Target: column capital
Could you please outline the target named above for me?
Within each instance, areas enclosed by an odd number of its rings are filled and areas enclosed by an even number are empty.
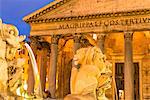
[[[39,44],[38,40],[38,36],[32,36],[31,38],[30,36],[31,43],[30,41],[30,45],[35,55],[36,53],[38,43]]]
[[[41,42],[42,48],[47,49],[51,48],[50,47],[50,44],[47,42]]]
[[[124,35],[125,40],[127,38],[131,38],[132,40],[133,36],[133,33],[135,32],[131,31],[126,31],[125,30]]]
[[[59,35],[51,35],[51,43],[54,44],[58,44],[59,39]]]
[[[37,45],[37,49],[39,50],[43,49],[42,48],[41,42],[37,41],[39,42],[35,45]]]
[[[38,40],[38,36],[32,36],[30,37],[29,37],[31,41],[31,43],[36,43]]]
[[[103,53],[104,53],[104,47],[106,34],[102,33],[101,33],[97,35],[97,46],[100,48]]]
[[[101,34],[97,34],[97,40],[104,40],[106,36],[106,34],[102,33]]]
[[[74,41],[75,43],[79,43],[80,41],[81,34],[79,34],[75,33],[73,36]]]

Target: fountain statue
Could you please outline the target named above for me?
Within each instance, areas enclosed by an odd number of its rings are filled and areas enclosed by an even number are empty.
[[[1,18],[0,21],[0,98],[2,98],[7,100],[11,99],[9,98],[10,96],[8,95],[14,96],[12,95],[16,95],[16,91],[18,87],[19,87],[22,82],[21,77],[22,77],[23,69],[24,62],[25,60],[21,58],[15,58],[15,57],[17,50],[21,48],[20,42],[21,43],[25,38],[25,36],[19,36],[18,37],[19,33],[17,29],[14,25],[7,24],[3,24]]]
[[[71,94],[67,95],[65,98],[65,100],[108,100],[108,99],[105,95],[105,91],[111,87],[112,75],[112,71],[110,70],[112,65],[107,61],[105,56],[98,47],[94,46],[95,47],[89,46],[91,47],[82,48],[78,50],[77,51],[73,58],[75,66],[72,68],[71,79]]]

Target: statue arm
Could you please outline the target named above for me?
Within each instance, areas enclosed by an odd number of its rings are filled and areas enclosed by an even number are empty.
[[[73,67],[71,73],[71,78],[70,82],[71,90],[71,94],[74,93],[75,89],[76,79],[78,73],[78,69],[75,67]]]

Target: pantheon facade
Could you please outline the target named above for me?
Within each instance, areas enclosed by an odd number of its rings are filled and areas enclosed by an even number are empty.
[[[40,73],[41,82],[43,91],[48,90],[53,98],[61,98],[65,96],[70,93],[70,79],[72,63],[72,59],[77,49],[82,48],[83,42],[82,40],[86,38],[90,41],[94,41],[106,56],[108,60],[112,63],[112,68],[113,76],[116,81],[116,85],[112,84],[112,88],[107,92],[107,96],[113,100],[119,98],[114,94],[118,93],[120,96],[120,100],[125,97],[125,100],[150,100],[150,0],[56,0],[42,8],[24,17],[24,21],[30,25],[31,29],[30,36],[31,42],[31,46],[35,55]],[[29,67],[28,88],[28,92],[33,92],[34,87],[34,83],[33,72],[31,67]]]

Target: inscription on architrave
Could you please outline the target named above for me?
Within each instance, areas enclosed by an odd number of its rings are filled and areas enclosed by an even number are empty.
[[[150,17],[141,17],[139,18],[133,18],[119,19],[115,19],[105,20],[107,19],[103,20],[95,21],[79,22],[69,23],[69,22],[64,24],[60,24],[58,27],[58,29],[68,29],[81,28],[85,28],[100,27],[104,27],[115,26],[119,25],[124,26],[129,26],[133,25],[150,23]]]

